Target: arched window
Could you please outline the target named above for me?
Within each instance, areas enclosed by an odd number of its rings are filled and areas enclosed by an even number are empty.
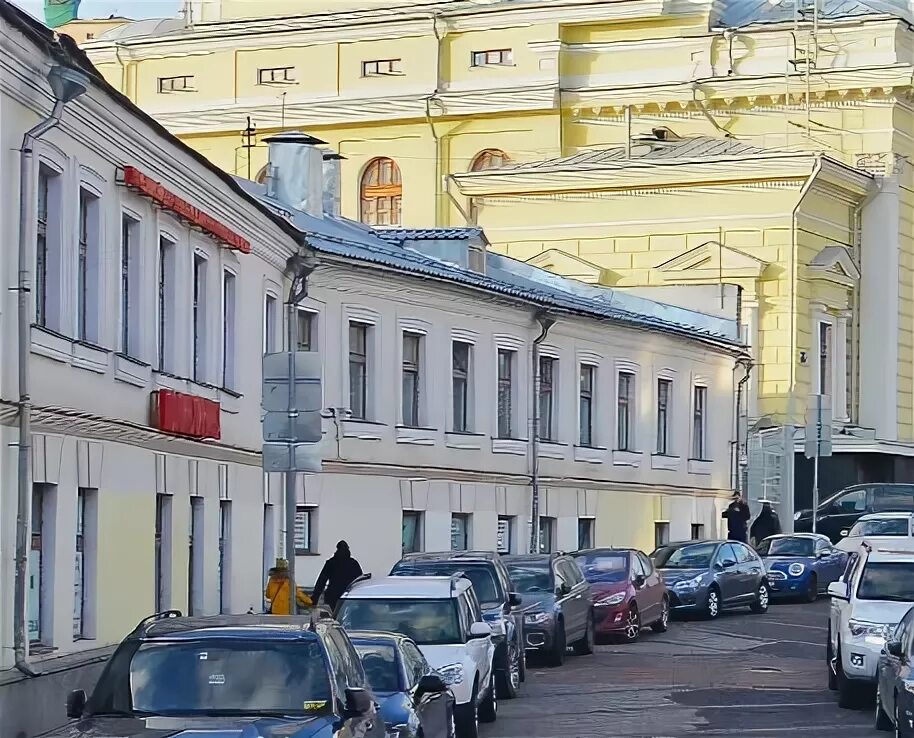
[[[508,155],[504,152],[498,149],[486,149],[477,155],[471,164],[470,171],[475,172],[498,168],[506,165],[511,161]]]
[[[401,215],[402,185],[400,170],[395,162],[388,158],[376,158],[368,164],[362,176],[360,186],[360,220],[367,225],[401,225]]]
[[[255,178],[254,182],[261,184],[266,184],[266,181],[268,169],[268,165],[266,165],[258,172]]]

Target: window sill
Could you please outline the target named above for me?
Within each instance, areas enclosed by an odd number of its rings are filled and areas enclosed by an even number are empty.
[[[386,424],[360,419],[348,419],[346,420],[341,420],[340,424],[343,438],[370,441],[378,441],[382,440],[382,429],[387,428]]]
[[[114,360],[115,366],[115,378],[120,381],[142,388],[146,387],[151,383],[152,373],[151,366],[123,354],[117,353]]]
[[[108,350],[83,341],[76,341],[72,343],[72,365],[76,367],[100,374],[106,374],[108,370],[110,361],[109,357],[110,353]]]
[[[492,454],[504,454],[522,456],[527,454],[528,441],[521,439],[492,438]]]
[[[425,446],[432,446],[436,444],[436,429],[425,428],[406,426],[396,426],[396,442],[399,444]]]
[[[672,471],[678,471],[680,467],[681,457],[661,454],[651,454],[651,468],[655,470]]]
[[[602,464],[606,462],[609,454],[608,449],[599,447],[585,446],[574,446],[574,461],[578,462],[594,464]]]
[[[690,474],[701,475],[712,475],[713,467],[714,462],[712,460],[702,459],[688,459],[688,471]]]
[[[222,411],[231,414],[238,414],[241,409],[241,403],[242,395],[234,391],[223,388],[218,388],[219,401]]]
[[[641,466],[643,454],[639,451],[625,450],[613,450],[612,457],[614,466],[622,466],[636,468]]]
[[[567,444],[563,444],[552,440],[547,441],[542,439],[538,442],[537,457],[560,460],[565,459]]]
[[[52,330],[36,324],[31,324],[31,352],[62,363],[70,363],[73,353],[73,340]]]
[[[156,388],[169,390],[197,396],[216,402],[220,401],[220,397],[221,391],[214,386],[209,384],[198,382],[190,378],[173,375],[166,372],[158,371],[153,372]]]
[[[466,432],[460,432],[452,431],[445,433],[445,445],[449,448],[463,450],[481,450],[485,435]]]

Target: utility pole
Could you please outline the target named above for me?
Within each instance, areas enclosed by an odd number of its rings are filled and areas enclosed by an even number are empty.
[[[247,125],[242,134],[242,148],[246,149],[247,153],[247,176],[248,180],[252,180],[252,149],[257,146],[256,137],[256,124],[253,123],[251,117],[247,115]]]
[[[819,502],[819,457],[832,455],[832,447],[831,428],[832,418],[831,399],[829,395],[817,394],[810,396],[807,406],[807,411],[805,439],[805,456],[813,460],[813,505],[812,532],[817,532],[817,522]]]

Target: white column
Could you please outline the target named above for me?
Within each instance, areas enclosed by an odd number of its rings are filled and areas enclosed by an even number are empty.
[[[847,388],[847,323],[850,313],[845,311],[837,314],[835,319],[834,342],[833,389],[833,417],[837,422],[849,422]]]

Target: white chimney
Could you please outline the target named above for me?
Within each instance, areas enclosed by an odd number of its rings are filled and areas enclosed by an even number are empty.
[[[323,151],[317,147],[326,143],[303,132],[286,132],[264,139],[269,146],[268,187],[268,194],[287,207],[302,211],[318,218],[323,217]]]
[[[345,157],[335,152],[323,152],[323,209],[325,214],[337,217],[341,216],[341,162]]]

